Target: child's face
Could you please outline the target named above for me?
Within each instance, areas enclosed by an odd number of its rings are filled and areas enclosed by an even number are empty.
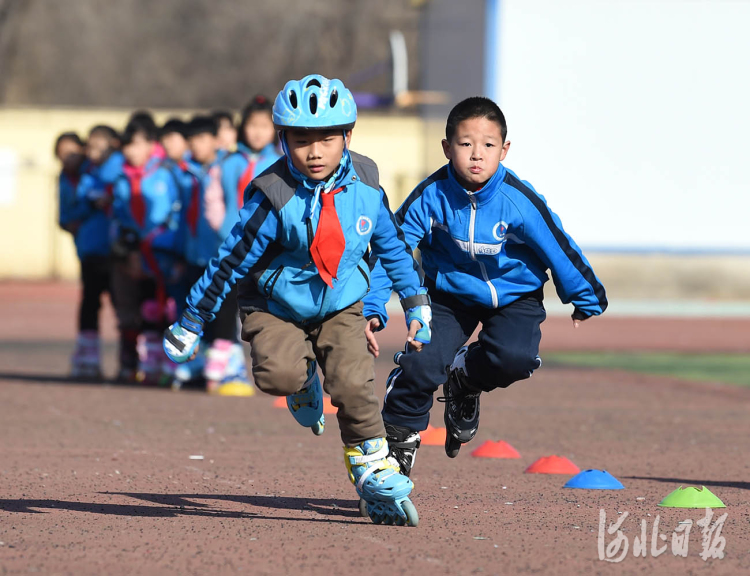
[[[477,191],[495,174],[501,161],[506,157],[511,141],[503,142],[500,125],[483,117],[477,117],[464,120],[458,124],[454,135],[450,142],[444,139],[442,143],[444,154],[450,160],[459,181],[466,190]]]
[[[188,142],[191,154],[196,161],[201,164],[207,164],[213,162],[216,156],[216,152],[218,148],[218,137],[208,132],[204,132],[189,137]]]
[[[61,161],[63,170],[70,173],[75,172],[80,166],[84,157],[84,148],[73,140],[67,138],[60,141],[57,147],[56,154],[57,158]]]
[[[138,133],[133,136],[132,142],[131,142],[123,147],[122,151],[128,164],[135,167],[141,167],[145,165],[153,152],[154,142],[147,139],[143,134]]]
[[[90,161],[98,165],[106,158],[111,146],[110,140],[107,136],[95,132],[95,133],[90,136],[87,143],[86,154]]]
[[[337,168],[341,160],[345,145],[349,145],[351,138],[351,130],[346,132],[346,142],[342,130],[286,130],[286,141],[293,165],[304,175],[314,180],[326,180]]]
[[[246,141],[252,150],[259,151],[269,144],[273,142],[275,137],[275,130],[270,113],[259,111],[251,114],[248,118],[243,127]]]
[[[168,157],[173,161],[178,162],[182,160],[188,148],[186,139],[179,132],[171,132],[161,137],[160,141]]]
[[[231,121],[226,118],[222,118],[219,122],[218,132],[216,138],[218,140],[219,148],[227,150],[232,150],[236,147],[237,139],[237,133],[235,128]]]

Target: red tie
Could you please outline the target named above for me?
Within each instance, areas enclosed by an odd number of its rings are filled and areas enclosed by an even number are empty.
[[[131,188],[130,206],[131,212],[135,220],[139,227],[143,227],[145,218],[146,206],[142,191],[142,180],[144,176],[144,170],[142,167],[136,168],[132,167],[129,173]]]
[[[244,193],[247,186],[253,179],[257,162],[257,158],[249,158],[248,165],[242,175],[238,183],[237,192],[238,208],[242,209],[244,205]]]
[[[321,195],[322,208],[315,237],[310,248],[311,255],[321,277],[327,285],[333,288],[332,279],[337,277],[337,273],[340,261],[346,246],[345,238],[335,209],[334,196],[344,188],[339,188]]]

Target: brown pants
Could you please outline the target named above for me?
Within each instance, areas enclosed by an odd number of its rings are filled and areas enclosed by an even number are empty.
[[[338,410],[337,415],[342,439],[345,445],[352,446],[365,440],[385,436],[385,432],[378,400],[374,391],[374,360],[367,350],[364,332],[366,322],[363,316],[363,304],[358,302],[319,324],[304,327],[262,311],[242,313],[242,339],[251,343],[252,370],[255,383],[261,390],[272,395],[285,396],[299,391],[305,385],[308,360],[317,360],[324,375],[323,389],[331,396],[332,403]]]

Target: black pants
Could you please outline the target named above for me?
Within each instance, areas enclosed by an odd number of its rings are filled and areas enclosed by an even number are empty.
[[[235,284],[226,297],[214,320],[205,327],[204,332],[204,341],[211,342],[216,339],[224,339],[233,342],[238,342],[238,323],[239,313],[237,299],[237,285]],[[194,284],[200,279],[203,274],[205,269],[201,267],[192,265],[188,265],[186,273],[186,284],[188,293]]]
[[[110,293],[111,270],[109,257],[103,256],[92,256],[84,258],[81,262],[82,295],[79,310],[79,318],[78,325],[79,331],[99,331],[99,313],[101,306],[101,298],[104,293]]]
[[[434,392],[447,380],[447,367],[451,364],[458,349],[465,344],[481,322],[482,328],[477,341],[470,346],[466,359],[466,368],[472,388],[485,391],[506,387],[516,381],[528,378],[541,364],[538,353],[541,336],[540,324],[546,319],[541,288],[501,308],[491,309],[480,306],[467,306],[449,294],[435,290],[426,280],[432,301],[433,325],[431,343],[418,353],[411,351],[401,357],[400,366],[390,373],[382,414],[385,422],[420,431],[427,428]]]

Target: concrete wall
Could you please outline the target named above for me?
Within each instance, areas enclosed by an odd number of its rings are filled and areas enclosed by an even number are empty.
[[[7,109],[0,109],[0,279],[15,278],[33,279],[54,277],[73,278],[78,276],[78,264],[71,236],[57,227],[57,178],[59,167],[52,150],[55,138],[62,131],[75,130],[84,135],[93,125],[103,123],[122,128],[131,110],[99,109]],[[352,149],[375,159],[380,168],[381,184],[388,194],[392,205],[397,207],[414,186],[429,173],[425,163],[424,130],[422,121],[414,116],[361,114],[353,136]],[[192,111],[158,111],[154,114],[159,122],[175,114],[187,118]]]

